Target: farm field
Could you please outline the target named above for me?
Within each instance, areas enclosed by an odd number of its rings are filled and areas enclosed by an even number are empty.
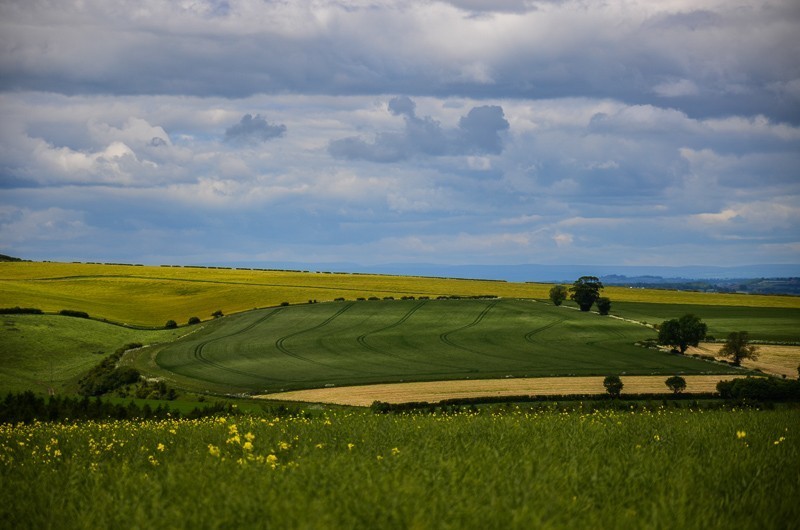
[[[708,326],[708,334],[719,340],[724,340],[729,333],[744,330],[749,331],[751,340],[757,341],[787,342],[800,344],[800,309],[783,307],[750,307],[729,305],[650,303],[619,301],[612,304],[612,314],[623,317],[654,324],[689,313],[697,314]]]
[[[154,331],[129,329],[91,320],[52,315],[0,315],[0,394],[30,390],[45,392],[50,388],[59,393],[73,391],[77,379],[107,355],[126,344],[137,342],[145,345],[170,341],[187,333],[187,329]]]
[[[743,373],[731,367],[638,347],[633,342],[655,336],[653,330],[640,325],[534,301],[512,300],[397,300],[316,304],[248,312],[210,323],[202,330],[156,350],[155,363],[175,385],[210,389],[228,393],[262,393],[306,388],[388,382],[525,377],[625,374],[707,374]]]
[[[585,528],[792,528],[800,515],[800,412],[796,408],[770,411],[697,411],[668,409],[585,413],[499,407],[478,413],[393,415],[374,415],[368,412],[328,412],[315,417],[266,418],[233,416],[192,421],[182,420],[0,426],[0,516],[5,527],[18,529],[149,528],[339,528],[343,529],[444,528],[474,529]]]
[[[367,407],[378,401],[386,403],[403,403],[418,402],[437,403],[444,400],[480,397],[557,396],[569,395],[576,396],[604,395],[603,377],[585,376],[581,377],[552,377],[441,381],[382,384],[291,391],[255,396],[271,400],[320,403]],[[621,394],[623,398],[628,394],[665,394],[670,392],[665,383],[666,376],[622,376],[624,387]],[[684,393],[715,392],[717,383],[721,380],[729,380],[744,376],[727,374],[723,375],[689,375],[684,378],[687,384]]]
[[[275,271],[57,263],[24,263],[0,263],[0,307],[35,307],[52,312],[67,309],[87,311],[92,317],[141,326],[162,326],[170,319],[182,324],[194,315],[206,321],[216,309],[228,314],[257,308],[276,306],[284,302],[305,303],[309,300],[328,301],[341,297],[351,300],[361,297],[382,297],[459,295],[470,296],[491,294],[506,298],[547,299],[551,285],[545,284],[373,275]],[[655,304],[754,307],[800,309],[800,297],[716,294],[609,287],[603,293],[614,301],[614,310],[619,302],[640,302]]]

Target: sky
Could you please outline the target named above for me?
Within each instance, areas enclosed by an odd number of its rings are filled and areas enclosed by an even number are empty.
[[[0,5],[0,253],[38,260],[189,264],[247,262],[497,264],[727,265],[800,264],[800,4],[794,0],[762,1],[494,0],[405,1],[267,0],[1,0]]]

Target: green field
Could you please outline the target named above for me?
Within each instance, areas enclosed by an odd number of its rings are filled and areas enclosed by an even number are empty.
[[[212,389],[219,392],[267,392],[303,388],[387,382],[476,378],[528,377],[569,375],[734,373],[732,368],[637,347],[634,342],[655,336],[654,331],[641,325],[534,301],[514,300],[406,300],[326,303],[254,311],[211,322],[202,330],[161,348],[155,361],[178,386]]]
[[[0,426],[0,519],[4,528],[25,529],[145,528],[156,529],[279,528],[383,529],[680,528],[795,528],[800,516],[800,412],[796,409],[768,411],[698,411],[663,409],[653,411],[551,412],[501,407],[478,414],[383,416],[364,412],[328,413],[312,418],[233,417],[195,421],[127,422]]]
[[[59,393],[74,391],[77,379],[101,360],[104,356],[129,343],[138,342],[146,345],[170,341],[186,333],[186,329],[156,331],[134,330],[91,320],[51,315],[0,315],[0,360],[0,393],[30,390],[46,392],[50,387]]]
[[[611,309],[613,314],[623,317],[655,324],[689,313],[697,314],[708,326],[708,334],[718,339],[725,339],[729,333],[744,330],[749,331],[752,340],[759,341],[800,343],[800,309],[773,307],[753,307],[710,305],[664,304],[655,304],[636,302],[616,302]]]

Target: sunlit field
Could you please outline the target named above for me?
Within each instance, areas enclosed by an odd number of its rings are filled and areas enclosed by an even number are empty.
[[[208,321],[214,311],[221,310],[226,314],[288,303],[306,303],[310,300],[327,301],[342,298],[353,300],[360,297],[447,296],[495,295],[500,297],[547,299],[551,285],[547,284],[374,275],[276,271],[57,263],[0,263],[0,307],[35,307],[51,312],[67,309],[85,311],[93,317],[134,325],[161,326],[169,319],[184,325],[192,315]],[[603,293],[614,301],[641,302],[660,304],[675,304],[786,308],[800,308],[800,297],[716,294],[609,287]]]
[[[191,421],[10,425],[0,426],[0,516],[6,528],[451,528],[792,528],[800,515],[800,410],[695,411],[666,409],[586,413],[530,410],[511,406],[449,415],[374,415],[368,412],[328,412],[312,417],[225,417]]]

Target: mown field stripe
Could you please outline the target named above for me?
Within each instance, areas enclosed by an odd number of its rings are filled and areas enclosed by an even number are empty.
[[[452,335],[479,325],[493,308],[498,304],[499,300],[495,300],[488,304],[474,320],[468,324],[441,334],[439,337],[440,341],[454,348],[480,356],[488,357],[515,362],[524,362],[523,360],[511,357],[489,353],[472,348],[456,343],[451,337]]]
[[[377,384],[283,392],[253,396],[261,399],[323,403],[356,406],[369,406],[376,400],[390,403],[425,402],[434,403],[448,399],[500,396],[598,395],[606,393],[602,383],[604,378],[600,376],[583,377],[562,377],[487,379]],[[672,393],[665,385],[666,375],[654,376],[621,376],[624,386],[622,395],[643,393],[664,394]],[[715,392],[718,381],[745,377],[741,375],[684,375],[687,385],[685,393]]]

